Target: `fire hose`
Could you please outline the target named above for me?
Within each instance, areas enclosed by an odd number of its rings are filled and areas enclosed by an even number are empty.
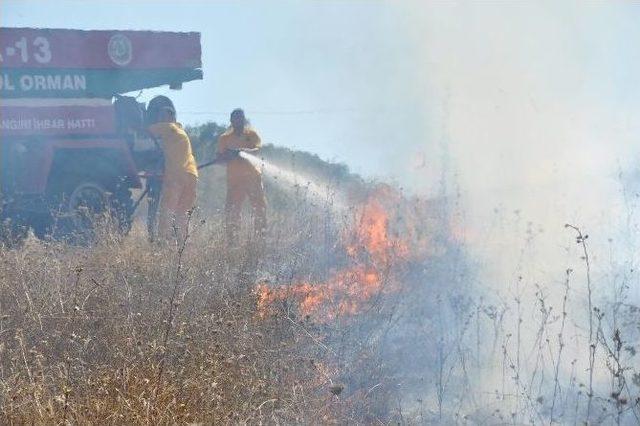
[[[147,195],[149,192],[151,187],[147,184],[145,189],[135,202],[132,209],[132,214],[136,211],[142,201]],[[214,165],[224,163],[226,160],[218,158],[217,159],[198,165],[197,168],[198,170]],[[138,175],[140,178],[147,179],[156,179],[161,180],[163,175],[159,173],[151,173],[145,172]]]
[[[224,163],[228,161],[230,157],[219,157],[211,161],[206,162],[197,166],[198,170],[214,165]],[[151,189],[150,185],[147,184],[145,189],[135,202],[132,209],[132,214],[136,211],[142,201],[147,195]],[[161,180],[163,175],[160,173],[153,173],[145,172],[140,174],[139,173],[139,177],[145,179],[154,179]],[[240,155],[241,149],[230,149],[229,152],[234,157]]]

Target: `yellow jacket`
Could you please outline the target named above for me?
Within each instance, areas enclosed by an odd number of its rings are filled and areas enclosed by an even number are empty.
[[[253,129],[245,128],[242,134],[238,135],[234,133],[233,128],[231,128],[219,137],[217,149],[217,153],[221,154],[230,149],[253,149],[261,147],[261,139]],[[227,178],[232,181],[237,179],[241,179],[247,177],[259,177],[261,173],[259,169],[254,166],[251,162],[241,157],[237,157],[230,160],[227,165]]]
[[[155,136],[161,139],[164,156],[165,167],[164,176],[170,178],[185,172],[193,175],[197,177],[198,175],[197,165],[192,152],[192,148],[190,140],[180,123],[161,122],[153,124],[149,127],[149,131]]]

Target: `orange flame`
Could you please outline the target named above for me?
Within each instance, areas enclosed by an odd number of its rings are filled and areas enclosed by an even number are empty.
[[[336,271],[327,281],[315,283],[303,282],[288,286],[271,287],[266,284],[259,284],[256,290],[259,312],[264,316],[276,301],[293,301],[297,306],[299,313],[320,322],[332,320],[340,316],[354,315],[373,305],[378,295],[397,290],[398,285],[390,272],[391,263],[405,260],[409,251],[406,244],[389,236],[389,216],[380,199],[386,194],[377,190],[361,208],[360,220],[355,228],[344,237],[346,251],[349,256],[351,265],[344,269]]]

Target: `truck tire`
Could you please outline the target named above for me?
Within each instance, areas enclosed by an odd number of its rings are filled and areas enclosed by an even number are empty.
[[[54,218],[53,237],[57,239],[69,239],[79,242],[91,242],[96,236],[97,227],[107,225],[110,231],[114,231],[122,235],[126,234],[130,230],[133,202],[128,188],[108,188],[95,180],[79,180],[72,184],[69,184],[60,196],[60,206]]]

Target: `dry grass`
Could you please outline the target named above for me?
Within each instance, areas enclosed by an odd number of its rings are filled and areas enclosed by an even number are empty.
[[[93,247],[79,247],[28,239],[21,248],[0,250],[0,424],[145,424],[332,423],[386,421],[390,413],[384,402],[387,393],[382,389],[366,394],[368,383],[344,390],[344,376],[360,368],[371,368],[363,355],[372,350],[364,341],[354,347],[344,339],[352,329],[343,324],[319,327],[298,316],[294,309],[279,306],[265,318],[256,312],[255,280],[265,278],[280,285],[321,271],[336,258],[335,230],[305,209],[297,209],[294,214],[273,214],[267,252],[257,264],[252,242],[235,249],[226,249],[220,222],[198,223],[184,247],[158,247],[148,244],[140,226],[122,241],[107,234]],[[343,339],[338,345],[327,346],[329,339]],[[358,352],[358,363],[345,363]]]
[[[287,200],[271,211],[266,249],[261,254],[245,233],[242,246],[227,249],[219,212],[208,212],[206,224],[194,217],[191,234],[184,247],[159,247],[148,243],[139,223],[124,240],[105,233],[93,247],[78,247],[29,239],[19,249],[0,248],[0,424],[494,424],[498,423],[569,424],[576,422],[636,424],[640,411],[640,372],[634,357],[640,346],[640,309],[624,296],[634,274],[617,284],[614,304],[594,291],[593,336],[588,340],[588,318],[579,295],[586,286],[579,273],[568,269],[564,281],[528,288],[526,276],[509,285],[515,299],[492,298],[475,279],[474,264],[463,245],[449,237],[448,216],[427,202],[400,200],[385,194],[390,220],[387,237],[403,244],[386,246],[375,238],[369,241],[384,251],[364,250],[352,242],[362,242],[363,209],[337,213],[329,206],[312,205],[303,198]],[[340,304],[350,307],[351,286],[344,286],[347,295],[335,299],[337,278],[361,267],[381,280],[378,292],[362,300],[356,315],[340,314]],[[301,311],[304,285],[311,285],[323,304],[308,315]],[[279,290],[266,311],[258,303],[256,282]],[[596,344],[593,395],[588,397],[590,344]],[[586,266],[579,252],[573,266],[577,270]],[[549,296],[555,285],[561,297]]]

